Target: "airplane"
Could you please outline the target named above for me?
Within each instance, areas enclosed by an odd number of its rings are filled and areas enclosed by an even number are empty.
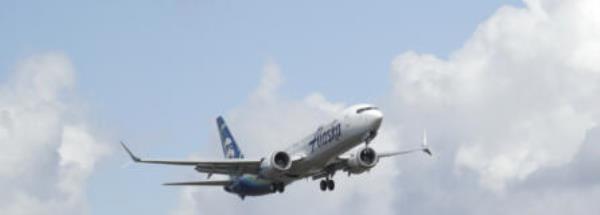
[[[383,114],[377,107],[367,104],[358,104],[345,109],[331,122],[321,125],[312,133],[284,150],[278,150],[260,159],[246,159],[222,116],[216,119],[225,160],[178,161],[172,160],[148,160],[139,158],[121,141],[122,146],[134,162],[156,164],[193,166],[196,171],[207,174],[207,180],[214,174],[229,175],[229,180],[209,180],[167,183],[163,185],[178,186],[221,186],[227,192],[237,194],[243,201],[246,196],[259,196],[278,192],[283,193],[286,186],[297,180],[308,178],[315,180],[320,180],[319,187],[321,191],[334,190],[335,186],[333,178],[334,174],[339,171],[347,172],[348,176],[367,172],[378,163],[379,159],[421,151],[431,156],[432,152],[428,146],[425,132],[424,131],[421,147],[409,150],[378,153],[368,145],[373,141],[377,134],[383,119]],[[359,149],[354,153],[347,154],[353,148]]]

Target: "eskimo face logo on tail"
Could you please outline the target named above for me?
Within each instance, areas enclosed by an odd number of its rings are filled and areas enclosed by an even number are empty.
[[[233,137],[225,123],[225,122],[220,116],[217,120],[218,128],[221,140],[222,147],[225,158],[231,159],[236,158],[242,158],[244,157],[237,145],[236,142]]]
[[[231,138],[227,137],[226,136],[223,144],[224,144],[223,148],[224,147],[226,151],[226,157],[229,158],[234,158],[236,154],[234,147],[233,147]]]

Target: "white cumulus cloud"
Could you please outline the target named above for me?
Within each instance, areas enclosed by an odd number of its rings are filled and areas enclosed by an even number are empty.
[[[87,178],[92,172],[97,161],[108,150],[91,131],[85,121],[77,118],[78,109],[70,103],[70,95],[75,83],[75,74],[73,66],[65,55],[60,53],[49,53],[30,57],[18,63],[11,78],[0,85],[0,149],[0,186],[3,190],[0,194],[0,210],[4,214],[87,214],[85,186]]]
[[[447,140],[457,145],[456,165],[479,173],[483,186],[498,191],[503,190],[508,184],[521,181],[534,172],[542,168],[566,164],[571,161],[583,142],[586,133],[597,124],[600,93],[600,65],[591,61],[599,59],[597,50],[600,39],[600,8],[597,1],[588,0],[570,1],[541,1],[526,1],[526,8],[503,7],[487,20],[482,23],[462,48],[454,52],[446,60],[432,55],[409,52],[401,55],[393,61],[393,95],[398,101],[395,105],[410,109],[418,108],[430,113],[436,112],[440,119],[454,125],[451,130],[458,137]]]

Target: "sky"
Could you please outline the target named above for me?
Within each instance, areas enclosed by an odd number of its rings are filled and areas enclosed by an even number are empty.
[[[311,1],[293,2],[271,1],[177,1],[0,1],[0,148],[0,187],[6,188],[0,195],[0,211],[7,214],[308,214],[397,214],[401,212],[409,214],[596,214],[600,209],[600,176],[596,167],[600,157],[600,130],[596,127],[600,119],[600,2],[593,0],[460,1]],[[373,145],[378,152],[416,147],[425,128],[435,155],[431,158],[418,154],[381,161],[370,173],[349,177],[336,175],[336,192],[321,193],[316,182],[303,179],[286,188],[286,193],[242,200],[217,188],[177,188],[161,186],[162,182],[205,179],[190,168],[132,164],[117,143],[124,141],[142,157],[193,159],[221,159],[214,118],[223,114],[247,158],[260,158],[304,136],[348,105],[367,102],[378,105],[385,115],[384,125]]]

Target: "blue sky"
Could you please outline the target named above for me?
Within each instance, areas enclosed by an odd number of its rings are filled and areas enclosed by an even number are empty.
[[[85,107],[83,113],[103,141],[113,143],[110,155],[103,159],[90,177],[87,186],[88,203],[92,214],[166,214],[178,206],[179,194],[177,189],[158,186],[164,181],[178,180],[191,169],[148,166],[122,168],[127,158],[116,145],[122,138],[142,154],[176,158],[186,158],[207,144],[215,144],[214,118],[242,106],[259,83],[264,65],[273,61],[280,67],[284,82],[279,95],[290,100],[299,99],[310,93],[319,92],[332,101],[346,104],[383,101],[392,89],[391,63],[399,55],[408,51],[432,54],[443,60],[466,44],[480,24],[505,5],[524,7],[521,1],[433,1],[308,1],[294,2],[272,1],[195,1],[191,0],[157,1],[113,1],[0,1],[0,83],[8,82],[20,60],[42,53],[58,52],[68,56],[76,71],[75,102]],[[214,150],[215,159],[221,154]]]

